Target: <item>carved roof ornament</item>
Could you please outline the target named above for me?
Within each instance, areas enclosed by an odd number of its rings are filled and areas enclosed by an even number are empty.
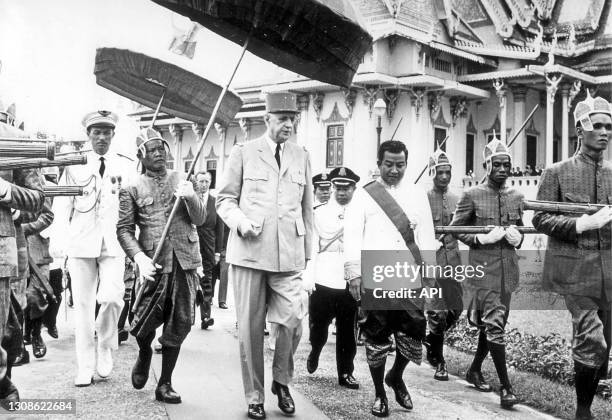
[[[495,26],[497,32],[502,38],[507,39],[513,35],[514,31],[514,24],[516,23],[516,19],[513,15],[510,19],[500,1],[502,0],[481,0],[481,2]]]
[[[315,92],[311,94],[311,101],[313,105],[313,108],[315,112],[317,120],[318,122],[320,119],[321,113],[323,106],[325,95],[323,92]]]
[[[468,120],[468,122],[466,128],[466,133],[470,133],[475,134],[477,133],[477,130],[473,121],[473,117],[470,113]]]
[[[543,20],[548,20],[552,17],[552,12],[556,2],[556,0],[532,0],[538,13],[539,18]]]
[[[571,111],[572,104],[577,95],[579,94],[582,86],[582,82],[579,80],[575,80],[572,85],[569,91],[568,100],[568,113],[572,112]]]
[[[333,109],[328,118],[322,121],[324,123],[332,123],[347,122],[349,118],[346,118],[341,114],[339,110],[338,103],[336,102],[335,101]]]
[[[352,116],[353,110],[355,105],[358,92],[356,89],[351,88],[347,89],[343,88],[342,91],[344,95],[345,101],[345,106],[347,107],[348,113],[349,120]]]
[[[551,45],[548,54],[548,60],[546,64],[544,66],[545,69],[549,69],[553,67],[555,64],[555,60],[554,53],[557,47],[558,39],[556,28],[555,28],[553,32]]]
[[[406,0],[384,0],[384,2],[387,7],[389,11],[389,12],[394,19],[398,16],[402,3]]]
[[[576,32],[574,23],[571,23],[570,27],[567,41],[566,46],[566,48],[571,55],[574,55],[576,51]]]
[[[555,96],[558,89],[558,86],[562,79],[563,79],[563,75],[554,75],[550,78],[547,73],[546,76],[546,87],[548,95],[549,95],[550,103],[553,104],[555,100]]]
[[[503,79],[495,79],[494,83],[493,81],[493,86],[495,90],[496,95],[498,99],[500,109],[505,108],[506,104],[506,94],[505,83]]]
[[[430,118],[433,122],[437,119],[440,112],[442,103],[441,99],[444,93],[443,91],[433,91],[428,93],[428,98],[430,114]]]
[[[455,126],[458,119],[463,118],[467,116],[467,97],[452,97],[450,101],[451,109],[451,113],[452,125]]]
[[[378,93],[380,89],[376,86],[366,86],[364,92],[363,101],[364,99],[364,105],[368,107],[369,117],[370,118],[371,118],[374,104],[377,98]]]
[[[202,140],[202,136],[204,132],[204,125],[200,123],[192,123],[191,127],[193,132],[196,134],[196,142],[198,142]]]
[[[415,111],[416,119],[419,120],[420,116],[420,112],[423,106],[423,101],[426,91],[424,88],[410,88],[408,91],[411,97],[411,106],[415,107]]]
[[[391,121],[393,117],[397,104],[398,100],[400,96],[400,91],[397,89],[384,89],[384,95],[386,100],[387,108],[386,107],[387,118]]]
[[[252,120],[248,118],[242,118],[240,119],[239,120],[239,125],[244,136],[244,141],[248,141],[249,140],[250,132],[252,124]]]
[[[310,98],[308,94],[299,94],[301,95],[297,95],[297,102],[298,110],[301,111],[308,111],[309,104],[310,102]]]
[[[535,16],[535,12],[536,8],[533,4],[528,4],[527,0],[506,0],[506,3],[511,10],[512,15],[518,24],[523,28],[528,28]]]

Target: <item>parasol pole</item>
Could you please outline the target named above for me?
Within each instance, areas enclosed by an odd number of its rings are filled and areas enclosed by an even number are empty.
[[[157,118],[163,101],[165,96],[166,90],[166,89],[164,86],[161,97],[159,101],[152,119],[150,127],[153,128]]]
[[[212,112],[209,120],[200,141],[200,145],[187,173],[186,179],[189,179],[193,173],[198,159],[202,153],[206,137],[214,123],[215,119],[224,97],[231,84],[234,77],[246,52],[250,37],[250,33],[244,43],[241,53],[229,79],[222,91]],[[153,260],[154,264],[158,259],[165,240],[169,230],[170,224],[178,208],[180,200],[176,199],[175,202],[163,231],[154,255]]]
[[[429,165],[427,163],[415,181],[414,184],[417,184],[427,169]],[[446,142],[449,138],[451,136],[446,136],[444,140],[440,143],[437,146],[438,149],[442,147]]]

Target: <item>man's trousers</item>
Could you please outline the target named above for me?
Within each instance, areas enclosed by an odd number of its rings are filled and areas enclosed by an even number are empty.
[[[71,273],[75,314],[75,339],[78,371],[95,371],[95,347],[94,332],[97,331],[98,347],[118,349],[117,324],[119,315],[123,306],[125,260],[123,256],[106,256],[104,244],[101,256],[97,258],[80,258],[68,257],[68,269]],[[97,318],[95,318],[96,300],[100,306]]]
[[[264,403],[264,332],[267,308],[268,321],[275,324],[277,334],[273,363],[273,379],[282,385],[288,385],[292,380],[294,368],[293,357],[302,335],[302,320],[307,311],[307,293],[302,289],[301,271],[287,272],[269,272],[233,265],[229,266],[229,278],[233,285],[238,326],[238,334],[243,383],[247,404],[257,404]]]
[[[313,351],[319,353],[327,341],[328,335],[328,328],[334,318],[336,318],[336,356],[337,372],[339,377],[345,374],[352,374],[354,369],[353,361],[356,354],[356,341],[354,325],[357,311],[357,303],[346,289],[335,289],[317,284],[315,290],[310,297],[309,308],[310,341]]]

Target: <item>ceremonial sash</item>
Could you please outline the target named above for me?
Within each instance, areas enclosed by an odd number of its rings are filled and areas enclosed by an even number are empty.
[[[420,251],[414,240],[414,233],[411,227],[411,223],[407,216],[397,202],[379,182],[374,181],[364,186],[364,189],[384,212],[400,233],[412,255],[418,265],[422,265],[422,259]]]

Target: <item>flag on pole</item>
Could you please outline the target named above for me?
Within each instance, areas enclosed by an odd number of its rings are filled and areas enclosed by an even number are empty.
[[[177,32],[170,44],[169,50],[177,54],[186,56],[191,59],[193,59],[197,42],[195,39],[198,32],[202,26],[197,23],[193,23],[190,29],[186,31],[182,31],[177,28]]]

